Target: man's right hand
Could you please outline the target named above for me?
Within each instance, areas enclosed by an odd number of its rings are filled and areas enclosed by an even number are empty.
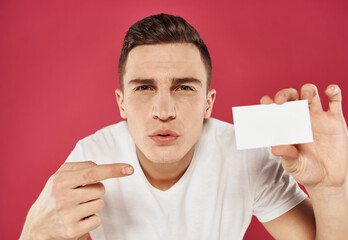
[[[56,173],[50,177],[40,195],[29,211],[20,240],[38,239],[80,239],[86,239],[90,231],[98,227],[101,223],[101,218],[95,214],[104,208],[104,202],[101,198],[105,192],[104,186],[100,181],[110,178],[116,178],[131,175],[134,170],[132,166],[123,163],[98,165],[93,162],[89,161],[88,162],[66,163],[61,166]]]

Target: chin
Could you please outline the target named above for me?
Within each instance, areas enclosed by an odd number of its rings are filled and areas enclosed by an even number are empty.
[[[153,152],[153,150],[150,154],[146,154],[146,158],[152,162],[155,163],[164,163],[166,164],[179,162],[184,156],[184,155],[182,156],[175,151],[157,151]]]

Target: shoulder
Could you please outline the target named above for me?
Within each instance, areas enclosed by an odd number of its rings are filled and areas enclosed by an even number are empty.
[[[82,139],[78,141],[74,149],[67,159],[67,161],[73,162],[90,160],[98,164],[111,163],[122,161],[129,158],[128,156],[131,151],[130,145],[131,141],[131,138],[129,134],[127,122],[123,121],[116,124],[109,125]]]
[[[116,142],[124,140],[129,134],[127,122],[125,121],[121,121],[121,122],[107,126],[86,137],[85,137],[77,142],[82,145],[99,144],[113,144]]]
[[[235,129],[233,124],[226,122],[213,118],[209,118],[204,121],[204,123],[202,133],[202,137],[210,137],[214,136],[216,140],[221,139],[219,138],[234,140],[235,138]]]
[[[234,130],[234,125],[230,123],[214,118],[210,117],[211,118],[205,119],[203,130],[204,129],[227,129],[235,131]]]

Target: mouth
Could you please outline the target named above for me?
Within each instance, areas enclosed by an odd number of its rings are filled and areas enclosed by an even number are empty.
[[[173,143],[179,136],[179,134],[169,129],[159,129],[150,134],[149,137],[156,143],[160,145],[168,145]]]

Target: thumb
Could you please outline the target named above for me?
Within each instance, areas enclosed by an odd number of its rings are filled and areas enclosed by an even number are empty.
[[[296,171],[298,163],[298,158],[299,152],[295,145],[280,145],[278,146],[273,146],[272,149],[272,154],[276,156],[278,156],[282,158],[282,165],[285,171],[292,173]]]

